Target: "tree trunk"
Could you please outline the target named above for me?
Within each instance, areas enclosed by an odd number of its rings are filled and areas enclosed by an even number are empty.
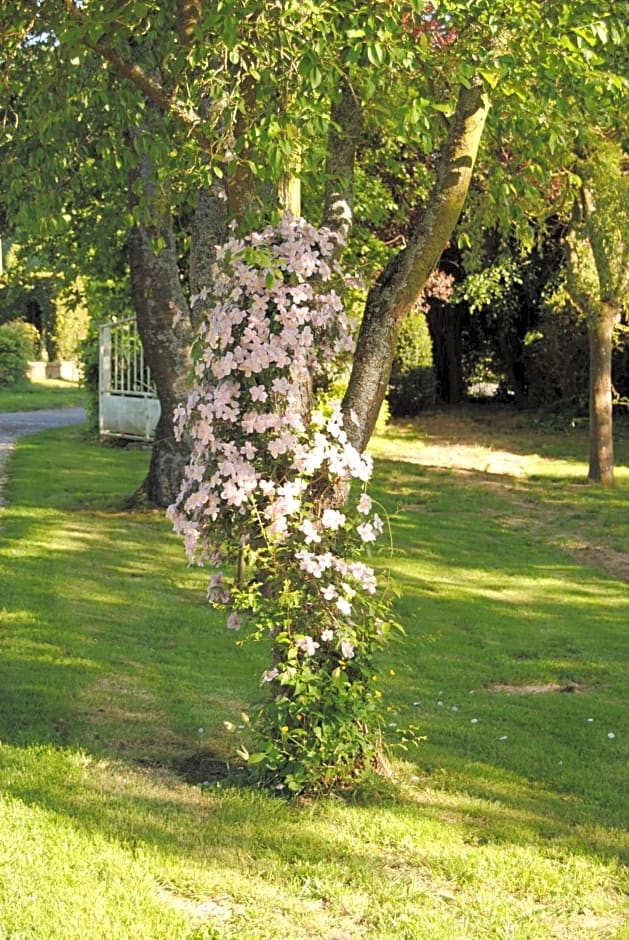
[[[479,84],[460,91],[456,109],[440,162],[437,179],[426,206],[413,219],[407,246],[391,260],[369,292],[357,344],[351,376],[343,404],[344,413],[353,415],[346,423],[348,436],[358,450],[364,450],[373,432],[379,411],[386,392],[400,327],[425,285],[455,227],[469,189],[476,157],[488,110],[488,98]]]
[[[188,306],[181,287],[168,193],[154,183],[150,162],[144,158],[139,161],[136,177],[141,181],[144,194],[151,209],[151,226],[137,225],[128,233],[128,248],[134,306],[145,356],[155,382],[161,407],[161,414],[156,428],[149,470],[140,492],[150,502],[161,507],[167,506],[176,499],[188,454],[186,446],[174,438],[173,410],[188,395],[187,380],[190,370],[190,320]],[[175,317],[178,311],[182,316],[180,324],[175,328]]]
[[[460,403],[463,397],[464,387],[461,363],[462,339],[462,311],[459,305],[432,299],[428,316],[428,323],[433,346],[433,357],[436,380],[438,401],[451,405]]]
[[[363,128],[362,114],[358,100],[347,78],[343,77],[340,83],[337,100],[333,102],[330,114],[330,124],[325,171],[324,206],[322,224],[337,231],[343,240],[347,242],[353,223],[354,191],[354,172],[356,152]]]
[[[589,480],[610,488],[614,482],[612,368],[613,331],[619,321],[629,279],[626,215],[624,214],[622,159],[618,150],[613,166],[604,164],[604,175],[600,177],[600,167],[584,165],[586,180],[573,204],[571,228],[566,239],[566,284],[571,300],[586,318],[589,350]],[[597,195],[602,208],[597,206]]]
[[[203,288],[210,288],[209,280],[212,265],[215,259],[215,248],[226,240],[228,229],[227,199],[222,185],[217,182],[213,185],[201,188],[198,193],[197,204],[192,222],[190,235],[189,284],[192,297],[198,295]]]
[[[589,364],[589,480],[611,487],[614,481],[613,430],[612,409],[612,362],[613,332],[619,313],[612,307],[606,306],[596,315],[592,314],[588,318]]]

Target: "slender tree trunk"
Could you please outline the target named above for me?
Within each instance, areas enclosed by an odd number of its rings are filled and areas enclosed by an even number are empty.
[[[365,311],[358,339],[351,376],[343,404],[344,412],[353,416],[346,423],[348,435],[356,448],[363,451],[372,434],[387,387],[397,340],[403,319],[415,303],[454,229],[468,192],[489,105],[487,97],[480,84],[460,90],[457,105],[439,167],[437,180],[427,203],[413,221],[406,248],[392,259],[368,294]]]
[[[614,484],[614,472],[612,402],[612,364],[613,332],[618,316],[618,311],[612,307],[605,306],[598,315],[592,313],[588,318],[589,361],[590,365],[589,384],[589,479],[610,487]]]
[[[460,306],[432,300],[428,317],[428,321],[433,347],[433,355],[439,401],[448,404],[458,404],[462,399],[464,386],[461,365],[461,344],[462,316]]]
[[[610,488],[614,483],[612,369],[613,331],[619,320],[629,278],[626,229],[623,230],[622,163],[619,158],[603,178],[594,178],[583,185],[573,204],[572,225],[566,240],[566,284],[571,300],[584,316],[587,322],[589,354],[589,479]],[[615,213],[604,203],[610,192]],[[605,210],[597,207],[597,187],[599,196]]]

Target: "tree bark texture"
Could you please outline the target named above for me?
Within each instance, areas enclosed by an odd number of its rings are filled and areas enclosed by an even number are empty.
[[[619,320],[629,277],[627,262],[627,244],[619,222],[618,234],[612,231],[616,221],[610,208],[616,208],[620,220],[624,209],[619,181],[615,202],[603,212],[597,207],[596,184],[600,187],[604,200],[606,190],[610,185],[610,179],[597,180],[585,183],[573,205],[572,226],[566,241],[566,271],[567,287],[570,298],[587,320],[589,355],[589,479],[610,488],[614,482],[612,368],[613,332]],[[610,173],[612,186],[614,177]]]
[[[589,387],[589,479],[611,488],[614,482],[612,371],[613,332],[619,313],[612,307],[607,307],[594,316],[588,318],[589,361],[590,366]]]
[[[436,181],[427,203],[413,220],[406,247],[392,259],[369,292],[358,340],[351,376],[343,404],[344,413],[353,415],[346,423],[349,438],[360,451],[364,450],[373,432],[381,405],[386,392],[397,340],[402,321],[417,300],[453,231],[467,195],[489,105],[488,99],[480,85],[460,89],[456,109],[440,162]]]
[[[322,224],[339,233],[345,242],[348,238],[353,224],[354,189],[354,168],[357,148],[363,128],[363,119],[359,102],[348,80],[344,77],[340,83],[338,100],[333,102],[330,113],[330,125],[325,172],[324,210]]]
[[[137,321],[146,359],[156,386],[161,408],[161,415],[156,428],[148,474],[141,489],[147,500],[160,507],[168,506],[176,498],[188,455],[188,449],[174,438],[173,410],[188,395],[187,379],[191,368],[190,351],[191,336],[188,306],[181,287],[168,193],[154,187],[148,162],[145,158],[139,165],[137,171],[153,209],[151,227],[138,225],[129,230],[128,248],[133,298]],[[174,321],[177,310],[182,313],[181,321],[175,330]],[[156,243],[162,246],[156,251]]]
[[[216,246],[222,244],[227,236],[227,201],[223,186],[217,182],[212,186],[204,187],[199,190],[196,208],[192,222],[190,234],[189,281],[191,296],[198,295],[203,288],[209,288],[210,273],[215,257]]]

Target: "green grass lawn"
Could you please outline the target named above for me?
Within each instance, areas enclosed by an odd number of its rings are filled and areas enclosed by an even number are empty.
[[[294,804],[237,785],[238,772],[221,774],[236,744],[222,726],[258,698],[264,651],[235,643],[204,599],[205,574],[185,566],[182,547],[159,513],[131,513],[120,508],[145,474],[147,452],[99,447],[84,440],[80,429],[63,429],[23,439],[10,460],[9,504],[0,514],[0,939],[76,940],[223,940],[572,940],[629,937],[626,864],[629,853],[627,684],[629,654],[629,480],[627,443],[618,443],[618,486],[608,493],[582,483],[584,436],[543,434],[492,419],[486,427],[467,414],[455,425],[431,416],[423,426],[397,425],[373,442],[377,460],[373,491],[391,520],[394,550],[375,562],[392,570],[408,639],[392,647],[380,670],[392,743],[399,727],[413,723],[426,738],[416,750],[398,756],[395,782],[365,788],[351,799],[331,798]],[[484,466],[471,465],[467,448],[480,450]]]
[[[25,380],[14,385],[0,388],[0,413],[83,406],[85,402],[85,392],[77,383],[63,380],[43,379],[35,381]]]

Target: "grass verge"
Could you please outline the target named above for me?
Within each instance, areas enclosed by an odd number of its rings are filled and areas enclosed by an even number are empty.
[[[474,940],[627,937],[627,746],[626,703],[629,584],[597,561],[627,552],[627,483],[607,494],[556,473],[513,474],[421,465],[411,451],[420,435],[405,436],[404,451],[391,454],[396,428],[379,440],[375,492],[391,519],[395,551],[386,563],[393,571],[408,640],[392,650],[381,670],[392,742],[400,726],[413,722],[428,739],[397,763],[398,781],[364,790],[349,801],[330,798],[297,805],[237,786],[219,771],[235,744],[222,727],[257,697],[263,651],[233,646],[233,638],[204,603],[204,573],[184,567],[181,547],[159,514],[122,512],[119,508],[144,475],[147,453],[89,445],[74,428],[24,438],[10,461],[9,505],[0,516],[0,835],[0,937],[45,940],[156,938],[275,940]],[[562,439],[562,458],[573,468],[581,442]],[[519,454],[516,430],[505,446]]]
[[[67,407],[79,407],[85,405],[85,392],[77,383],[63,380],[43,379],[35,381],[25,380],[12,386],[0,388],[0,413],[53,409]]]

